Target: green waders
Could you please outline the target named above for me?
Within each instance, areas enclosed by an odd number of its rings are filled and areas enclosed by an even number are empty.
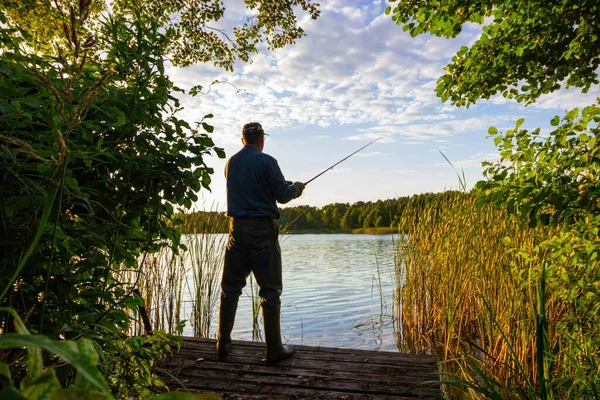
[[[244,287],[248,276],[252,272],[259,286],[267,352],[267,363],[272,364],[290,357],[295,353],[292,346],[282,344],[280,330],[280,316],[282,284],[282,267],[280,246],[278,241],[279,229],[271,218],[237,218],[230,219],[229,238],[226,250],[221,286],[221,297],[219,313],[219,326],[217,336],[217,350],[219,357],[225,357],[228,353],[231,342],[231,337],[238,301]]]

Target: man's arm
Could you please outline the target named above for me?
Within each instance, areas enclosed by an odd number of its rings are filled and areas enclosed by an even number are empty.
[[[290,185],[291,181],[286,181],[275,159],[268,160],[271,161],[268,166],[268,180],[271,191],[277,202],[284,204],[301,195],[304,189],[304,185],[300,182],[296,182]]]

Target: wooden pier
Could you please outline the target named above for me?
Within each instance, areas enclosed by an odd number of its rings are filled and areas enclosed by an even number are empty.
[[[265,361],[265,344],[258,342],[234,341],[230,353],[225,359],[219,360],[216,355],[215,340],[185,337],[182,349],[167,360],[163,367],[194,392],[214,392],[226,399],[388,399],[432,399],[441,393],[437,364],[432,356],[360,350],[305,346],[295,346],[296,350],[294,357],[269,367]],[[180,387],[174,380],[168,383],[172,389]]]

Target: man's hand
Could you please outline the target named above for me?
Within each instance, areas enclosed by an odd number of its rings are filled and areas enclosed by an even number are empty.
[[[297,197],[301,196],[305,187],[304,183],[300,182],[294,182],[293,185],[299,189],[299,193]]]

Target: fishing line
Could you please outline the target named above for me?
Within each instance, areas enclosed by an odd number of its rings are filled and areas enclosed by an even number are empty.
[[[379,137],[352,153],[336,163],[331,166],[312,178],[303,184],[306,186],[307,185],[314,180],[330,170],[331,170],[336,166],[349,158],[372,144],[382,138],[380,137]]]

